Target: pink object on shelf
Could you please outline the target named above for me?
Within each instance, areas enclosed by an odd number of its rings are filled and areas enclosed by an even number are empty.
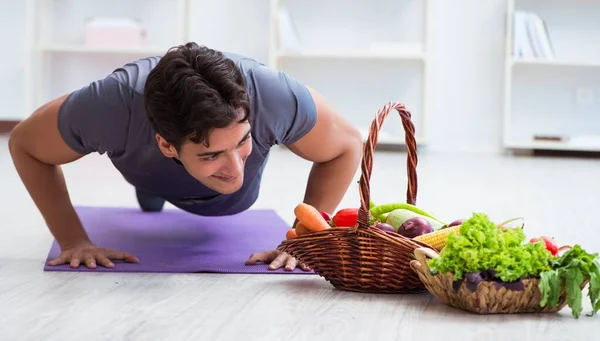
[[[89,47],[118,48],[126,47],[131,48],[141,47],[145,45],[146,41],[146,35],[145,31],[141,25],[132,19],[110,18],[95,18],[86,24],[85,29],[85,46]]]

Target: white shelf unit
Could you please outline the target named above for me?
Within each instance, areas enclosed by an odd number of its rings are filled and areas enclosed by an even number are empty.
[[[425,144],[424,124],[425,120],[428,72],[427,61],[430,8],[430,0],[381,0],[374,2],[331,0],[326,1],[310,0],[38,0],[27,0],[29,75],[27,89],[27,115],[47,101],[81,87],[96,79],[102,78],[124,63],[150,55],[162,55],[172,46],[191,41],[220,50],[239,53],[255,59],[276,69],[282,70],[324,94],[330,102],[360,128],[365,138],[376,111],[389,101],[397,100],[405,104],[411,112],[418,144]],[[146,46],[118,48],[89,47],[84,44],[85,21],[95,17],[132,18],[138,21],[146,31]],[[404,131],[398,113],[391,113],[384,123],[379,136],[379,145],[404,145]],[[294,49],[282,39],[281,30],[283,26],[280,14],[282,9],[287,9],[301,42],[300,49]]]
[[[600,0],[573,1],[569,0],[507,0],[506,23],[505,76],[503,131],[503,146],[508,149],[529,149],[600,152],[600,19]],[[536,15],[543,23],[543,29],[538,29],[539,36],[547,35],[552,54],[542,53],[544,49],[543,39],[532,38],[526,34],[536,34],[535,23],[528,30],[519,24],[524,13]],[[515,42],[525,50],[514,49]]]
[[[29,58],[26,115],[49,100],[79,88],[94,80],[105,77],[116,68],[135,59],[153,55],[162,55],[172,46],[186,41],[188,32],[187,24],[188,20],[186,12],[188,0],[27,0],[27,21],[28,35],[27,54]],[[103,47],[87,46],[84,39],[85,25],[88,20],[101,17],[116,18],[129,18],[138,21],[145,31],[145,45],[140,47]]]
[[[318,90],[344,115],[361,130],[364,140],[368,135],[368,131],[377,110],[390,101],[395,100],[402,102],[412,114],[417,143],[421,145],[426,143],[424,123],[427,109],[428,75],[427,55],[430,18],[430,0],[382,0],[378,1],[308,0],[271,0],[271,31],[269,43],[269,66],[284,71],[300,81]],[[379,137],[378,144],[404,146],[405,136],[400,117],[393,111],[384,122]],[[318,16],[314,13],[328,13]]]

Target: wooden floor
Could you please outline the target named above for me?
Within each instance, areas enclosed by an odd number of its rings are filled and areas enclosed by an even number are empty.
[[[383,295],[350,293],[337,290],[319,276],[190,274],[186,275],[149,274],[44,273],[42,269],[52,238],[18,178],[8,154],[6,138],[0,139],[0,340],[212,340],[472,340],[571,340],[584,341],[596,339],[600,331],[600,316],[572,319],[568,307],[558,314],[478,316],[441,305],[428,294],[412,295]],[[600,159],[544,157],[511,157],[500,155],[437,155],[422,152],[418,167],[419,180],[418,205],[447,220],[464,217],[475,211],[484,212],[497,221],[519,216],[525,217],[527,236],[553,235],[560,244],[580,244],[588,250],[600,251],[600,229],[596,221],[600,199]],[[92,156],[64,168],[73,202],[84,205],[135,206],[134,193],[103,156]],[[265,182],[257,207],[275,208],[286,221],[293,222],[293,206],[302,199],[304,188],[293,176],[306,177],[310,166],[284,151],[275,151],[265,175]],[[405,153],[381,153],[376,155],[372,182],[373,200],[377,203],[405,201],[406,176]],[[341,206],[359,206],[358,190],[352,187]],[[584,295],[584,312],[589,312],[589,303]],[[288,170],[281,171],[283,163],[289,163]]]

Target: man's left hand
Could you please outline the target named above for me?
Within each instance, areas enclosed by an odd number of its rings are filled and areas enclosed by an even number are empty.
[[[310,271],[309,267],[303,264],[298,262],[295,258],[284,252],[276,250],[270,250],[252,254],[245,264],[248,265],[254,265],[260,262],[265,263],[270,262],[269,269],[274,270],[278,269],[285,265],[285,271],[293,271],[297,265],[304,271]]]

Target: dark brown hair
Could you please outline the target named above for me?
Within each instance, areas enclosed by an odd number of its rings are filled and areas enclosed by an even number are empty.
[[[172,48],[161,59],[147,77],[144,93],[145,104],[148,117],[155,131],[178,149],[188,139],[195,143],[203,143],[208,147],[208,137],[213,128],[224,128],[235,121],[244,122],[249,119],[250,109],[245,80],[241,72],[232,61],[219,52],[192,42]],[[236,109],[243,109],[242,118]]]

